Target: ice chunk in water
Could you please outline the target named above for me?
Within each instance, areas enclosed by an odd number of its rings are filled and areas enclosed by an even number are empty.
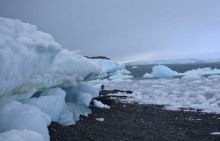
[[[158,79],[161,78],[170,78],[174,77],[175,72],[171,70],[171,69],[166,66],[162,65],[157,65],[159,66],[154,66],[152,70],[152,75],[155,76],[153,77]]]

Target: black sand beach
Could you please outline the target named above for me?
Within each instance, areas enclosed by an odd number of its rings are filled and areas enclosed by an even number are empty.
[[[51,141],[71,141],[75,140],[80,141],[220,141],[220,135],[212,135],[209,133],[216,132],[220,132],[220,115],[212,114],[208,114],[199,112],[179,111],[172,111],[164,110],[164,106],[152,105],[124,104],[124,103],[117,102],[108,109],[103,109],[91,107],[92,113],[87,117],[80,116],[80,121],[76,122],[76,125],[68,126],[66,127],[54,122],[48,127],[49,129]],[[95,118],[104,118],[104,121],[99,121]]]

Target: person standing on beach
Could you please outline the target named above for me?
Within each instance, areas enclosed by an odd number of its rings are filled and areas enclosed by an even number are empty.
[[[102,85],[101,88],[101,90],[104,90],[104,85]]]

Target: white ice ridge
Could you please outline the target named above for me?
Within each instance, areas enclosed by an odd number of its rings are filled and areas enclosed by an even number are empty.
[[[55,87],[67,88],[77,86],[81,81],[90,77],[98,76],[102,73],[102,69],[98,66],[93,63],[86,58],[80,55],[78,51],[72,52],[62,48],[58,43],[54,41],[53,37],[49,34],[38,31],[36,26],[25,23],[20,22],[22,21],[4,18],[0,18],[0,63],[2,67],[0,67],[0,101],[9,100],[7,101],[15,100],[26,99],[32,96],[36,91],[43,90],[48,88]]]

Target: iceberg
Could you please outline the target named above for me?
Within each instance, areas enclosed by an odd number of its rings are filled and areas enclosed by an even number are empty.
[[[147,73],[143,75],[143,79],[144,78],[150,79],[155,77],[151,74]]]
[[[175,72],[171,70],[171,69],[166,66],[162,65],[157,65],[159,66],[154,66],[152,70],[152,74],[154,78],[158,79],[163,78],[170,78],[174,77]]]
[[[72,52],[62,48],[58,43],[54,41],[53,37],[49,34],[38,31],[36,26],[25,23],[20,22],[22,21],[4,18],[0,18],[0,64],[5,67],[0,67],[0,101],[9,100],[7,101],[26,99],[30,98],[36,91],[44,90],[50,88],[55,87],[59,87],[65,89],[71,87],[77,86],[82,80],[91,78],[92,77],[100,75],[103,73],[101,67],[93,63],[88,59],[80,55],[78,51]]]
[[[61,123],[59,124],[68,125],[75,124],[75,121],[79,120],[79,116],[82,115],[86,116],[92,112],[88,107],[92,98],[98,96],[99,90],[81,83],[82,81],[91,79],[98,76],[105,75],[102,67],[88,59],[80,55],[80,51],[69,51],[65,49],[55,41],[51,35],[37,30],[36,26],[16,20],[9,19],[0,17],[0,64],[4,67],[0,67],[0,119],[0,139],[12,140],[13,138],[8,136],[10,134],[15,136],[21,140],[41,140],[48,141],[50,140],[48,128],[52,120]],[[114,68],[108,69],[109,71],[117,69],[124,68],[124,66],[115,64]],[[29,136],[37,137],[33,139]]]

